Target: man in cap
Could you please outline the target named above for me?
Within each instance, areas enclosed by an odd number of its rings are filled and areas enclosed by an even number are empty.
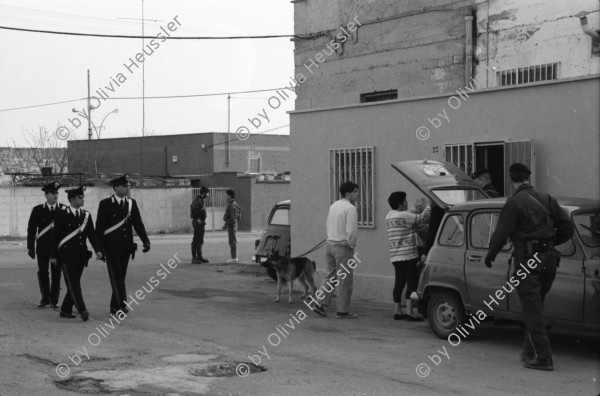
[[[202,246],[204,242],[204,237],[207,213],[206,210],[206,199],[210,189],[204,186],[200,188],[200,193],[192,202],[190,209],[194,234],[191,247],[192,251],[192,264],[208,263],[209,261],[203,258],[202,251]]]
[[[472,177],[491,198],[500,197],[500,194],[493,185],[492,182],[490,173],[488,169],[483,169],[472,173]]]
[[[573,235],[574,227],[568,216],[561,208],[552,196],[536,190],[528,183],[531,172],[528,167],[520,163],[515,163],[510,166],[509,173],[515,192],[505,203],[496,228],[491,238],[488,254],[485,258],[485,265],[489,268],[508,238],[514,243],[513,258],[515,275],[521,264],[529,266],[532,270],[524,279],[519,275],[520,281],[516,288],[520,300],[524,323],[523,351],[521,355],[525,368],[552,371],[553,367],[549,340],[543,314],[543,303],[545,295],[549,292],[555,277],[560,255],[553,247],[568,241]]]
[[[60,289],[61,266],[55,265],[51,266],[51,283],[49,278],[50,256],[52,251],[52,247],[54,232],[54,222],[56,214],[60,211],[65,209],[66,206],[57,202],[58,198],[58,191],[62,184],[56,182],[52,182],[44,186],[41,190],[45,192],[46,203],[35,206],[32,211],[29,219],[27,231],[27,245],[28,255],[35,260],[37,252],[38,273],[38,281],[42,297],[38,307],[43,308],[50,304],[52,308],[58,308]]]
[[[55,265],[61,265],[68,291],[60,308],[60,318],[76,318],[71,312],[74,305],[84,322],[90,318],[83,299],[80,281],[83,271],[92,255],[87,248],[86,240],[89,240],[99,261],[103,258],[95,235],[92,217],[89,212],[82,209],[84,202],[84,187],[78,187],[66,191],[71,206],[57,213],[55,219],[55,228],[51,262]]]
[[[150,251],[150,243],[136,201],[128,197],[130,190],[129,174],[126,174],[110,181],[114,191],[113,195],[100,201],[97,216],[97,226],[96,231],[100,246],[105,256],[112,289],[112,295],[110,303],[110,311],[113,315],[119,310],[127,313],[126,303],[127,297],[125,281],[129,259],[134,255],[138,245],[133,242],[133,228],[143,243],[143,253]]]

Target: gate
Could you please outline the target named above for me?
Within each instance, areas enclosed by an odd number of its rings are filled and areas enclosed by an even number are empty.
[[[227,198],[226,191],[230,187],[217,187],[213,188],[209,188],[209,192],[206,204],[207,215],[206,224],[206,230],[210,230],[214,231],[223,229],[224,223],[222,219],[227,205]],[[196,198],[200,193],[200,188],[192,188],[192,200]]]

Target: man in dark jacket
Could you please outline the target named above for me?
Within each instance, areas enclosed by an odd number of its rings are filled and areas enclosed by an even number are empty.
[[[56,213],[54,238],[52,247],[51,260],[53,265],[61,265],[68,291],[60,308],[60,318],[76,318],[71,312],[74,305],[84,322],[90,318],[83,299],[80,281],[84,269],[88,264],[91,254],[87,248],[86,240],[90,241],[99,261],[103,258],[95,235],[93,221],[89,212],[81,209],[84,203],[84,187],[67,190],[66,191],[71,206]]]
[[[209,261],[203,258],[202,250],[202,246],[204,242],[204,237],[207,214],[206,207],[206,201],[209,190],[207,187],[200,187],[200,193],[193,201],[190,208],[190,214],[194,231],[193,241],[191,246],[192,252],[192,264],[208,263]]]
[[[142,241],[144,248],[144,253],[150,250],[150,243],[136,201],[128,197],[130,188],[129,175],[124,175],[110,181],[115,194],[99,202],[96,232],[101,249],[106,258],[108,271],[112,289],[112,294],[110,304],[110,312],[114,314],[121,309],[125,314],[129,312],[126,306],[127,298],[125,281],[129,259],[134,253],[137,246],[133,241],[133,228]]]
[[[527,166],[515,162],[509,169],[511,182],[516,191],[505,203],[496,228],[491,238],[488,254],[485,258],[485,265],[489,268],[509,237],[514,244],[513,257],[515,275],[521,264],[533,269],[524,279],[520,277],[520,281],[516,287],[521,304],[525,328],[523,345],[524,349],[521,356],[526,368],[551,371],[553,367],[550,346],[543,314],[543,303],[545,295],[549,292],[555,277],[560,255],[553,247],[568,241],[573,235],[574,227],[568,216],[552,196],[536,190],[528,182],[531,172]]]
[[[65,210],[66,206],[62,204],[57,203],[58,197],[58,191],[62,184],[56,182],[52,182],[41,189],[45,192],[46,203],[35,206],[32,211],[29,219],[27,231],[27,243],[28,255],[34,260],[37,253],[38,273],[38,281],[42,297],[38,307],[43,308],[50,304],[52,308],[58,308],[60,289],[61,266],[56,265],[50,266],[50,255],[52,252],[52,245],[54,238],[54,227],[56,214],[60,211]],[[51,270],[51,283],[49,276],[49,270]]]

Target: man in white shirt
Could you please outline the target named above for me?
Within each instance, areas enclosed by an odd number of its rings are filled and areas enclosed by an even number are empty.
[[[324,306],[328,306],[335,287],[337,285],[337,318],[357,318],[357,315],[348,311],[353,287],[353,267],[347,263],[353,258],[357,240],[358,218],[357,210],[354,204],[358,197],[358,185],[352,182],[345,182],[340,187],[340,194],[342,198],[332,204],[330,208],[326,224],[327,234],[326,259],[329,272],[322,287],[325,295],[323,302]],[[322,306],[316,306],[313,311],[324,316],[325,312]]]

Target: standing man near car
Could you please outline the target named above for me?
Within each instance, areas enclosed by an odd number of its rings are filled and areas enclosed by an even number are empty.
[[[96,231],[101,248],[105,256],[112,289],[112,294],[110,304],[110,313],[115,314],[119,310],[128,313],[126,306],[127,297],[125,281],[129,260],[135,253],[137,246],[133,241],[133,228],[143,243],[143,253],[150,251],[150,243],[136,201],[128,197],[130,188],[129,175],[126,174],[110,181],[115,194],[100,201],[97,214],[97,226]]]
[[[88,251],[86,240],[89,240],[99,261],[103,258],[94,231],[93,221],[89,212],[83,209],[84,201],[84,186],[64,191],[68,194],[70,207],[58,212],[55,217],[55,229],[51,257],[52,265],[61,265],[68,291],[61,306],[59,317],[64,318],[76,318],[72,313],[73,305],[79,313],[84,322],[90,318],[83,299],[80,281],[83,271],[92,255],[92,252]]]
[[[552,196],[536,190],[528,182],[531,172],[528,167],[520,163],[513,163],[508,170],[515,192],[506,202],[501,213],[497,226],[491,238],[488,254],[485,258],[485,265],[489,268],[508,238],[514,243],[513,260],[516,269],[533,259],[539,263],[516,287],[521,304],[525,331],[521,358],[526,368],[550,371],[554,370],[549,340],[543,314],[543,303],[545,295],[549,292],[555,277],[560,255],[553,247],[567,241],[572,237],[574,230],[573,224]]]
[[[231,255],[231,259],[226,261],[227,263],[238,262],[239,260],[237,254],[237,242],[236,235],[238,224],[241,219],[241,209],[235,200],[235,192],[229,188],[226,192],[228,200],[228,204],[223,218],[228,231],[228,236]]]
[[[202,246],[204,242],[204,237],[207,214],[206,207],[206,201],[209,190],[206,186],[200,187],[200,193],[194,200],[191,205],[190,209],[194,234],[191,247],[192,253],[192,264],[208,263],[209,261],[203,258],[202,250]]]
[[[42,188],[45,194],[46,203],[35,206],[32,211],[29,219],[27,231],[27,243],[28,255],[35,260],[37,252],[38,273],[38,281],[42,297],[38,307],[42,308],[50,304],[52,308],[58,308],[60,289],[61,266],[55,265],[50,266],[50,257],[54,235],[55,216],[58,212],[66,209],[65,205],[57,203],[58,197],[58,191],[62,184],[53,181]],[[49,276],[49,269],[51,272],[51,283]]]
[[[357,241],[358,221],[358,216],[355,204],[358,197],[358,185],[353,182],[346,182],[341,185],[339,190],[342,198],[333,203],[330,207],[326,224],[327,237],[326,256],[326,261],[329,273],[325,279],[329,284],[329,288],[323,287],[324,295],[323,306],[315,305],[312,310],[319,315],[325,316],[325,311],[323,307],[329,305],[334,289],[332,285],[337,283],[337,307],[336,318],[357,318],[356,314],[349,312],[349,308],[353,287],[353,268],[346,263],[353,258]],[[348,272],[346,277],[337,276],[338,272]]]

